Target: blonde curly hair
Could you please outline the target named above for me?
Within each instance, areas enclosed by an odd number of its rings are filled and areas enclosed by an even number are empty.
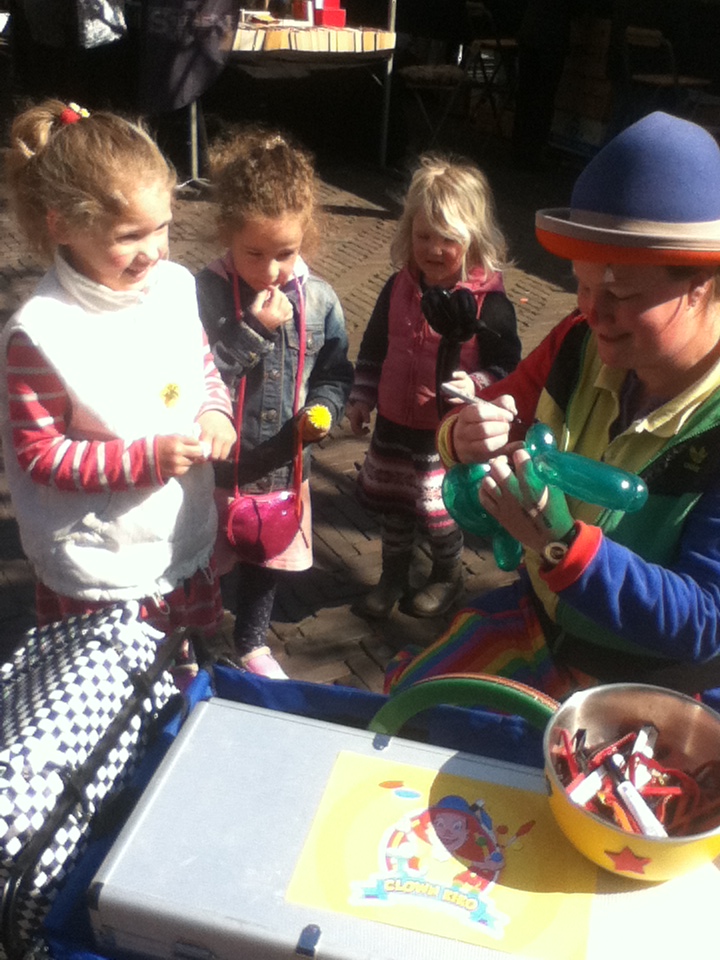
[[[65,119],[68,105],[58,100],[49,99],[26,110],[17,116],[12,124],[5,166],[11,204],[17,219],[34,250],[48,260],[53,256],[55,245],[48,231],[48,212],[53,210],[71,227],[91,230],[96,224],[121,218],[128,206],[130,196],[137,187],[158,182],[172,192],[176,183],[176,172],[145,128],[140,124],[106,111],[96,112],[69,123]]]
[[[469,161],[449,158],[438,154],[425,154],[419,158],[419,164],[411,179],[390,250],[392,265],[398,269],[407,265],[413,265],[412,234],[413,221],[418,213],[423,213],[433,230],[448,238],[461,243],[465,250],[462,279],[466,279],[469,271],[481,265],[488,276],[500,271],[509,264],[506,240],[496,220],[494,199],[487,178],[479,168]]]
[[[316,246],[319,234],[315,220],[317,200],[317,178],[312,154],[283,132],[254,124],[212,144],[209,151],[209,173],[218,210],[217,219],[221,241],[227,242],[232,234],[242,229],[247,222],[257,219],[274,219],[288,215],[298,216],[303,228],[303,253]]]

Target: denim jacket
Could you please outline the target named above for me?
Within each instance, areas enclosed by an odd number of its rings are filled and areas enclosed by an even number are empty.
[[[205,268],[196,278],[200,315],[211,345],[216,364],[236,404],[238,387],[242,378],[246,378],[238,478],[241,487],[255,492],[286,488],[289,484],[295,445],[293,409],[299,354],[298,322],[299,318],[298,292],[295,279],[281,288],[293,305],[294,320],[271,332],[256,319],[249,308],[257,293],[239,278],[239,289],[242,318],[236,319],[230,263],[227,255]],[[348,345],[342,308],[335,292],[326,282],[312,275],[299,259],[295,270],[304,295],[306,326],[306,351],[298,409],[321,403],[329,409],[334,423],[342,417],[353,377],[353,368],[347,356]],[[231,489],[234,484],[234,465],[232,460],[215,466],[218,486]],[[309,451],[305,448],[303,475],[309,474]]]

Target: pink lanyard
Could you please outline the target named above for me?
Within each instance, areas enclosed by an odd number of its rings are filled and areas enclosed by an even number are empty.
[[[293,277],[298,299],[298,325],[299,353],[293,407],[293,417],[298,415],[306,348],[306,322],[304,296],[301,284],[297,277]],[[235,446],[235,496],[239,495],[238,472],[241,442],[241,430],[246,384],[246,378],[244,374],[238,387],[236,414],[236,424],[237,440]],[[297,446],[293,462],[293,473],[294,487],[298,496],[298,511],[300,507],[299,493],[302,481],[302,442],[299,429],[296,424]],[[240,305],[239,286],[239,277],[237,272],[233,267],[232,271],[234,300],[236,319],[238,323],[242,322],[243,313]]]

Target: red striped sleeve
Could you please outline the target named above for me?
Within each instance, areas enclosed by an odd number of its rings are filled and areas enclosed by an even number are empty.
[[[219,411],[226,414],[233,421],[232,402],[227,388],[221,376],[216,367],[206,333],[203,329],[203,343],[204,355],[203,360],[206,391],[206,398],[199,411],[196,418],[209,411]]]
[[[15,333],[9,343],[7,357],[7,382],[10,424],[14,449],[20,467],[34,482],[66,490],[82,490],[87,492],[116,491],[160,485],[154,458],[152,440],[142,439],[126,444],[121,438],[105,441],[74,440],[67,435],[70,401],[65,385],[43,355],[23,333]]]

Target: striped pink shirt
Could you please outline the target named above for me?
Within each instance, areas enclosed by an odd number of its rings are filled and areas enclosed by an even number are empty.
[[[66,435],[70,405],[70,399],[63,382],[41,353],[24,333],[16,333],[9,341],[7,356],[7,381],[10,423],[14,448],[21,468],[34,482],[66,490],[100,492],[104,490],[123,491],[135,488],[162,486],[154,450],[154,438],[141,438],[128,443],[120,438],[104,441],[71,439]],[[196,416],[216,409],[232,418],[232,409],[226,388],[216,368],[207,339],[203,333],[206,398]]]

